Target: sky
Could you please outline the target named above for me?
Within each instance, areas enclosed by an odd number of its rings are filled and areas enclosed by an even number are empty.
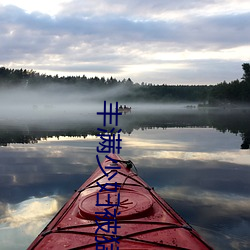
[[[124,1],[110,0],[45,0],[41,1],[27,0],[0,0],[0,67],[19,69],[32,69],[40,73],[63,76],[72,76],[103,77],[107,78],[114,77],[120,80],[130,78],[137,83],[170,84],[216,84],[223,81],[230,81],[241,78],[243,74],[241,65],[246,62],[250,62],[250,0],[244,0],[224,0],[128,0]]]

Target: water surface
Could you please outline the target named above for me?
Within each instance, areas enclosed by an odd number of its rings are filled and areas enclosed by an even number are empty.
[[[188,110],[181,108],[163,108],[152,111],[148,109],[137,109],[119,118],[119,128],[123,129],[121,156],[125,159],[131,159],[137,167],[140,176],[151,186],[193,226],[216,249],[250,249],[250,243],[250,165],[250,150],[246,149],[249,145],[249,132],[250,124],[248,110]],[[86,180],[97,167],[95,156],[97,147],[100,139],[97,135],[97,127],[101,127],[102,122],[101,118],[96,119],[95,114],[79,114],[75,117],[60,119],[44,119],[24,120],[20,119],[15,124],[13,118],[0,121],[0,158],[0,235],[1,249],[25,249],[78,187]]]

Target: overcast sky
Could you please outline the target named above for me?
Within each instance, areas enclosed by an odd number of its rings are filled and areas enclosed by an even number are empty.
[[[145,82],[157,84],[215,84],[224,80],[229,81],[236,79],[240,79],[243,73],[241,66],[243,62],[250,62],[250,0],[126,0],[122,1],[114,0],[45,0],[41,1],[27,0],[0,0],[0,67],[31,69],[41,73],[65,75],[80,75],[106,77],[112,76],[121,80],[129,77],[135,82]]]

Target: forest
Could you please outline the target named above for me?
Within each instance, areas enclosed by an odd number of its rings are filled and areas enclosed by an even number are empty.
[[[88,78],[84,75],[80,76],[64,76],[60,77],[57,75],[54,76],[45,74],[41,74],[33,70],[19,69],[11,69],[3,67],[0,67],[0,88],[13,88],[18,87],[30,89],[35,89],[41,87],[48,86],[52,84],[56,84],[60,86],[60,84],[76,88],[86,93],[91,90],[97,90],[99,91],[112,89],[116,87],[121,88],[114,98],[115,99],[134,102],[138,101],[159,102],[175,102],[179,101],[188,102],[199,102],[201,106],[214,106],[238,104],[250,104],[250,64],[247,63],[242,64],[243,74],[242,78],[228,82],[224,81],[215,85],[171,85],[165,84],[159,85],[155,85],[151,83],[134,83],[130,78],[121,80],[118,80],[112,77],[106,79],[103,77],[92,77]]]

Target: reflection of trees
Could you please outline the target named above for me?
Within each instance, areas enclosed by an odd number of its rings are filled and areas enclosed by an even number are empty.
[[[249,149],[250,143],[250,132],[249,132],[247,133],[246,133],[242,135],[243,143],[241,145],[241,149]]]
[[[9,144],[13,143],[28,144],[32,144],[37,143],[39,139],[31,135],[25,135],[21,132],[23,131],[14,131],[16,132],[8,133],[3,133],[3,135],[0,131],[0,146],[7,146]]]
[[[241,147],[243,149],[248,149],[250,144],[250,110],[222,110],[192,110],[177,112],[172,111],[152,112],[146,112],[142,113],[136,112],[125,115],[119,118],[119,128],[122,128],[123,133],[130,134],[135,130],[141,129],[160,128],[187,127],[209,127],[214,128],[224,133],[224,132],[228,131],[235,134],[240,134],[243,141]],[[57,123],[50,123],[45,129],[41,129],[39,125],[35,126],[30,126],[26,125],[25,128],[19,127],[9,129],[8,125],[0,127],[0,146],[6,146],[12,143],[36,143],[40,140],[49,138],[62,136],[77,137],[85,137],[88,135],[98,135],[97,124],[91,123],[84,123],[80,122],[78,123],[67,124]]]
[[[0,126],[0,146],[7,146],[8,144],[17,143],[24,144],[37,143],[40,139],[45,139],[56,137],[59,139],[60,136],[77,137],[84,137],[84,138],[88,135],[96,135],[98,134],[95,127],[91,125],[85,125],[80,124],[76,126],[75,124],[68,124],[68,126],[56,123],[57,124],[50,124],[46,129],[42,128],[42,129],[38,126],[30,126],[26,125],[25,128],[18,126],[8,129],[8,126]],[[27,127],[29,128],[27,133]]]
[[[209,114],[210,120],[209,126],[213,127],[217,129],[222,132],[226,132],[227,131],[236,134],[240,134],[242,138],[243,142],[241,146],[241,149],[248,149],[250,144],[250,110],[243,110],[224,110],[223,114],[221,111],[216,114]]]

